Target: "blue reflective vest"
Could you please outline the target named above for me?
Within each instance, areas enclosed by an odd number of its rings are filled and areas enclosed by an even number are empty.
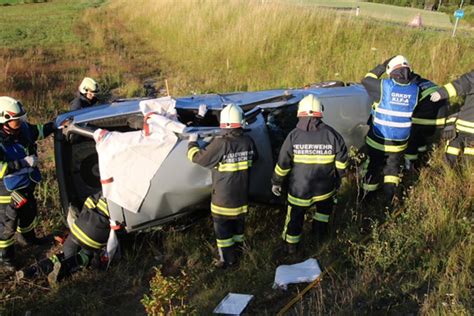
[[[381,82],[381,98],[380,103],[374,105],[372,111],[372,121],[374,134],[379,137],[387,140],[398,141],[403,141],[409,138],[412,121],[412,114],[418,102],[418,98],[419,88],[417,84],[413,83],[402,85],[397,83],[391,79],[383,79]]]
[[[24,158],[29,154],[35,154],[35,152],[30,153],[26,151],[32,150],[35,151],[35,147],[29,127],[27,124],[22,124],[20,134],[27,139],[28,144],[24,144],[17,142],[7,141],[3,141],[0,146],[3,152],[4,160],[6,163],[17,160],[20,160]],[[4,177],[3,180],[4,184],[8,191],[12,191],[28,187],[33,183],[39,183],[41,180],[41,175],[39,170],[36,166],[35,168],[25,168],[12,173]]]

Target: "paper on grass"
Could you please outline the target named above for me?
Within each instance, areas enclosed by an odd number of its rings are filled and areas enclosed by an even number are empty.
[[[214,314],[235,315],[240,315],[244,310],[248,304],[253,298],[253,295],[242,294],[234,293],[229,293],[216,307],[213,312]]]

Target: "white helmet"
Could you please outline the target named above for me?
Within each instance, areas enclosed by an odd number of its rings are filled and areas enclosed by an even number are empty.
[[[232,129],[233,128],[238,128],[242,127],[243,123],[243,110],[238,106],[234,104],[229,104],[221,111],[220,116],[220,128]]]
[[[320,101],[312,94],[310,94],[306,96],[299,102],[297,116],[300,117],[322,117],[322,113],[324,108]]]
[[[0,96],[0,124],[3,124],[9,121],[19,119],[25,118],[26,114],[25,110],[23,109],[23,105],[18,101],[10,97],[4,96]]]
[[[88,90],[94,93],[97,93],[99,89],[98,83],[93,79],[88,77],[85,77],[82,81],[79,87],[79,92],[83,94],[86,94]]]
[[[393,70],[404,67],[411,68],[411,67],[408,61],[405,56],[399,55],[398,55],[391,59],[387,65],[386,70],[387,75],[391,76],[390,75]]]

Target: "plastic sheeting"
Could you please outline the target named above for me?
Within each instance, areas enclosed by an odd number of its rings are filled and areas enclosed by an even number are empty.
[[[156,99],[143,101],[140,104],[140,108],[145,118],[144,129],[139,131],[120,133],[122,132],[111,132],[99,129],[94,132],[94,137],[99,160],[99,167],[103,193],[104,197],[129,211],[137,213],[150,187],[151,180],[165,159],[176,143],[178,138],[174,133],[182,133],[186,126],[177,121],[177,117],[174,100],[169,97]]]
[[[311,282],[315,280],[321,273],[319,265],[316,259],[310,258],[303,262],[291,265],[281,265],[277,267],[275,277],[273,288],[281,288],[286,290],[288,284],[300,283],[307,282]]]

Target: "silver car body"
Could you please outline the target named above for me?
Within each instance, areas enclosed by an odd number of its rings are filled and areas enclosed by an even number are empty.
[[[182,117],[195,115],[200,104],[205,103],[214,119],[209,125],[188,128],[187,132],[200,134],[204,140],[211,135],[218,137],[220,131],[218,124],[219,111],[228,103],[233,103],[242,107],[246,113],[248,123],[246,129],[257,145],[259,158],[252,168],[250,183],[250,197],[252,201],[263,202],[272,201],[270,180],[279,146],[288,132],[295,127],[297,103],[306,95],[315,94],[324,105],[324,121],[342,134],[348,146],[362,147],[367,129],[366,123],[370,112],[370,101],[364,88],[357,84],[343,87],[276,90],[222,94],[195,95],[176,99],[176,108]],[[210,171],[187,160],[187,137],[185,133],[180,138],[159,169],[153,177],[149,191],[138,213],[131,212],[113,203],[109,203],[111,218],[123,223],[128,231],[140,230],[165,223],[199,208],[206,207],[210,197],[211,183]],[[100,190],[95,144],[93,140],[80,136],[68,138],[58,131],[55,136],[55,157],[62,204],[65,211],[73,206],[79,208],[88,195]],[[58,126],[68,119],[72,120],[74,125],[87,129],[103,128],[125,132],[140,129],[143,118],[139,108],[139,100],[127,100],[61,114],[55,122]]]

